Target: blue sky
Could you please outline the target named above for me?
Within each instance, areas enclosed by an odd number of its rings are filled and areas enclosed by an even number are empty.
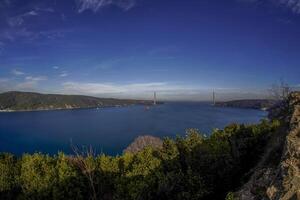
[[[219,99],[267,97],[267,88],[281,78],[296,88],[300,83],[300,0],[163,0],[0,0],[0,91],[17,90],[51,93],[82,94],[104,97],[135,98],[150,98],[155,90],[161,99],[200,100],[210,99],[212,89],[216,90]]]

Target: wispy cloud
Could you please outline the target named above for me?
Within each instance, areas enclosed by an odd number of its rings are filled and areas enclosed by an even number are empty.
[[[53,66],[52,68],[56,70],[59,69],[59,66]]]
[[[35,11],[48,12],[52,13],[56,11],[52,8],[50,7],[44,7],[46,8],[42,7],[35,7]]]
[[[177,53],[179,50],[179,48],[175,46],[161,46],[163,47],[154,48],[156,49],[152,49],[147,53],[152,56],[163,55],[167,55]]]
[[[7,18],[7,22],[11,27],[20,26],[24,23],[26,19],[31,17],[40,15],[42,13],[46,13],[44,12],[51,13],[55,12],[53,8],[49,7],[41,7],[35,6],[37,7],[32,8],[32,10],[27,11],[21,14]],[[5,4],[8,5],[10,4]]]
[[[7,82],[10,80],[7,78],[0,78],[0,83]]]
[[[0,2],[0,12],[6,13],[2,17],[1,21],[2,27],[0,31],[0,42],[7,44],[10,42],[20,41],[21,42],[32,42],[38,39],[48,39],[52,40],[64,37],[64,31],[60,30],[53,29],[41,30],[35,28],[35,24],[33,24],[31,20],[34,18],[36,20],[44,20],[44,13],[53,13],[55,12],[53,8],[39,5],[33,5],[17,7],[13,6],[8,6],[14,3],[9,0],[4,0],[8,2]],[[12,15],[11,13],[20,13],[16,15]],[[0,49],[5,50],[1,46]],[[55,17],[54,14],[50,16]],[[13,9],[13,12],[10,11]],[[46,16],[49,17],[49,15]]]
[[[25,80],[28,81],[34,81],[35,82],[47,80],[47,77],[45,76],[38,76],[34,77],[32,76],[29,76],[25,77]]]
[[[38,87],[40,81],[46,81],[48,78],[45,76],[28,76],[23,80],[25,81],[17,83],[13,88],[13,90],[17,90],[30,91],[35,91],[40,89],[42,89]]]
[[[280,5],[285,6],[291,10],[293,10],[291,11],[297,14],[300,14],[300,0],[275,0],[278,1]]]
[[[102,83],[91,83],[69,82],[64,82],[63,85],[64,91],[69,93],[94,94],[94,95],[99,94],[106,94],[127,93],[135,93],[144,92],[155,91],[165,89],[171,89],[171,86],[164,82],[139,83],[129,84],[124,84]]]
[[[10,88],[12,88],[11,80],[8,78],[2,78],[1,76],[0,81],[0,92],[2,92],[10,90]]]
[[[12,89],[15,90],[19,90],[30,91],[34,90],[37,86],[37,82],[33,81],[27,81],[19,83]]]
[[[1,92],[6,91],[16,90],[25,91],[42,91],[42,87],[41,89],[39,82],[48,80],[48,77],[46,76],[25,76],[27,77],[22,77],[22,79],[13,77],[12,78],[4,77],[0,77],[0,90]],[[24,75],[26,73],[19,71],[15,70],[16,74],[20,75]]]
[[[116,67],[120,65],[120,63],[127,61],[128,57],[127,59],[115,58],[117,59],[112,59],[103,61],[98,64],[93,68],[98,69],[107,69]]]
[[[69,74],[66,72],[68,71],[64,71],[60,74],[58,75],[61,77],[67,77]]]
[[[38,40],[41,39],[45,40],[46,39],[51,41],[59,39],[64,37],[66,33],[70,32],[70,30],[60,30],[40,31],[33,31],[28,29],[24,27],[17,27],[12,28],[8,28],[2,31],[0,31],[0,41],[4,44],[8,41],[12,42],[16,41],[33,42]],[[37,44],[45,44],[40,42]]]
[[[12,28],[14,29],[5,29],[1,32],[0,33],[0,40],[4,41],[8,41],[7,40],[12,42],[16,40],[18,38],[28,38],[32,39],[35,38],[33,32],[27,30],[26,28],[16,29]]]
[[[126,84],[104,83],[71,82],[66,82],[61,85],[63,89],[59,92],[66,94],[82,94],[96,96],[107,97],[126,98],[153,99],[153,92],[156,91],[158,95],[159,99],[166,100],[190,100],[195,101],[204,100],[208,101],[212,99],[212,87],[190,86],[178,83],[158,82],[138,83]],[[251,93],[247,92],[243,89],[239,88],[214,88],[217,93],[218,100],[227,100],[249,98],[266,98],[266,92],[261,90],[251,89]]]
[[[136,2],[135,0],[76,0],[78,7],[78,12],[81,13],[85,11],[86,10],[91,10],[94,12],[96,12],[105,7],[110,6],[116,6],[126,11],[130,9],[135,6]]]
[[[31,10],[31,11],[26,12],[20,15],[18,15],[10,18],[9,17],[7,21],[9,25],[13,27],[15,26],[19,26],[23,24],[25,19],[26,18],[32,16],[37,16],[38,14],[35,10]]]
[[[25,73],[19,70],[15,69],[14,69],[10,72],[14,75],[17,76],[24,75]]]
[[[267,3],[272,4],[276,6],[282,7],[288,9],[294,13],[296,14],[300,14],[300,0],[235,0],[239,2],[254,3]]]

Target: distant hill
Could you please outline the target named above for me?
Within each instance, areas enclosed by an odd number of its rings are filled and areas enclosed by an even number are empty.
[[[224,102],[218,102],[217,101],[216,106],[230,107],[245,108],[258,109],[267,110],[272,107],[277,103],[277,101],[268,99],[248,99],[244,100],[236,100]]]
[[[152,101],[140,100],[119,99],[107,98],[99,98],[87,96],[75,95],[67,95],[49,94],[45,94],[26,92],[19,92],[14,91],[10,92],[7,92],[0,94],[0,111],[20,111],[43,110],[70,109],[83,108],[109,107],[114,106],[126,106],[130,105],[143,104],[148,105],[152,104]]]

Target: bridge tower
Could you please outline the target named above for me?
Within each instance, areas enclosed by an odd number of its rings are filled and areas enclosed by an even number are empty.
[[[213,89],[213,97],[212,95],[213,99],[213,105],[217,104],[216,103],[215,98],[215,91]]]
[[[157,104],[157,100],[156,93],[155,91],[154,94],[153,105],[156,105]]]

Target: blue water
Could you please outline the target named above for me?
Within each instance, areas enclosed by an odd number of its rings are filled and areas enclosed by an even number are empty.
[[[32,153],[37,151],[52,154],[62,151],[67,153],[71,153],[71,143],[78,145],[92,145],[99,153],[103,152],[112,155],[121,154],[124,148],[130,144],[136,136],[147,134],[157,136],[162,138],[167,136],[172,137],[179,135],[184,135],[187,128],[197,128],[202,132],[208,134],[214,128],[222,128],[228,124],[233,122],[244,123],[255,123],[266,116],[268,113],[258,110],[230,108],[214,107],[207,103],[165,103],[146,110],[144,106],[133,106],[117,108],[89,109],[72,110],[50,111],[28,112],[0,113],[0,152],[11,152],[19,155],[26,152]]]

